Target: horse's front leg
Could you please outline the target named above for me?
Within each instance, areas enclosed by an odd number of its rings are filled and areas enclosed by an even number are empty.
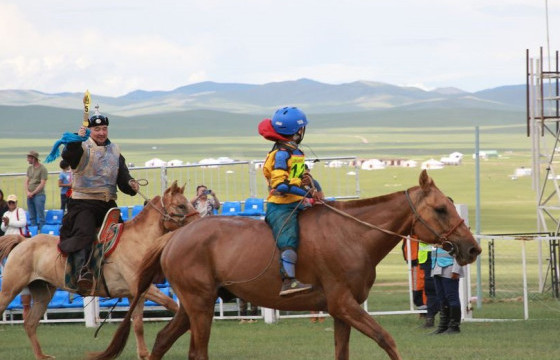
[[[338,318],[334,318],[334,329],[335,351],[335,360],[349,360],[349,342],[350,336],[351,326],[346,323],[342,320]]]
[[[136,341],[137,353],[138,359],[143,360],[147,360],[150,354],[146,345],[144,337],[143,318],[144,301],[143,300],[139,301],[132,313],[132,320]],[[133,300],[129,298],[129,303]]]
[[[375,341],[379,346],[385,350],[392,360],[402,360],[393,337],[374,320],[356,301],[349,292],[342,295],[338,294],[335,296],[329,296],[328,305],[329,313],[335,318],[358,330]],[[340,334],[336,333],[337,328],[335,327],[335,341],[340,338],[343,342],[346,336],[350,336],[344,334],[345,329],[339,325],[339,330]],[[337,349],[337,355],[344,356],[344,348]],[[347,354],[346,357],[341,357],[336,359],[348,359]],[[335,320],[335,326],[337,323]]]

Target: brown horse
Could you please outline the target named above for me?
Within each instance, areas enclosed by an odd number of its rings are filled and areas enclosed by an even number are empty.
[[[376,266],[400,241],[404,235],[413,233],[422,241],[442,246],[452,252],[461,265],[473,262],[480,253],[481,249],[447,197],[436,186],[424,170],[420,177],[420,185],[407,190],[379,197],[352,201],[324,203],[302,212],[299,219],[301,240],[298,252],[297,275],[301,281],[313,285],[313,292],[289,297],[279,297],[281,283],[278,252],[270,229],[264,222],[238,217],[213,217],[205,218],[164,237],[156,249],[148,254],[140,276],[138,294],[147,289],[151,279],[162,271],[179,297],[180,307],[174,317],[158,334],[150,359],[161,359],[175,341],[186,331],[191,330],[189,359],[208,360],[208,345],[216,298],[225,290],[256,305],[283,310],[327,311],[334,318],[335,358],[339,360],[348,359],[350,331],[353,327],[377,342],[387,353],[391,359],[401,359],[394,340],[360,305],[368,296],[376,277]],[[123,348],[130,329],[130,310],[104,353],[89,355],[93,359],[111,359],[119,355]],[[138,300],[138,295],[131,304],[131,309]]]
[[[0,239],[0,262],[7,256],[7,261],[4,268],[2,286],[0,293],[0,315],[4,311],[13,298],[27,285],[30,289],[33,301],[31,310],[24,321],[24,327],[31,343],[36,359],[55,358],[43,353],[36,335],[36,329],[56,289],[74,290],[65,288],[65,267],[66,259],[57,250],[58,236],[40,234],[28,239],[17,236],[5,236]],[[106,292],[105,286],[98,286],[92,295],[98,296],[125,297],[131,298],[136,295],[137,281],[137,271],[146,252],[160,236],[200,217],[184,195],[184,187],[178,187],[175,181],[165,192],[162,197],[158,196],[152,199],[134,219],[124,223],[124,228],[119,244],[103,267],[103,273],[108,291]],[[146,359],[149,354],[143,336],[142,312],[143,301],[139,309],[134,311],[138,358]],[[153,285],[144,296],[162,305],[175,313],[178,308],[177,304]]]

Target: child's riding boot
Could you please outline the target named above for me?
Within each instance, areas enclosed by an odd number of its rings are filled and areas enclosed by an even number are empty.
[[[312,290],[312,285],[302,283],[295,278],[295,265],[297,261],[297,253],[292,249],[290,248],[281,252],[281,260],[282,268],[281,270],[283,278],[282,287],[279,295],[282,296],[298,293],[307,292]]]

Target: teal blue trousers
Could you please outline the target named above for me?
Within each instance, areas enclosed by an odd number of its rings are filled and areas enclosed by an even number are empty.
[[[295,203],[283,204],[268,203],[266,213],[265,220],[271,228],[278,248],[282,250],[286,248],[291,248],[297,251],[299,244],[299,233],[298,214],[303,208],[300,202],[293,202]]]

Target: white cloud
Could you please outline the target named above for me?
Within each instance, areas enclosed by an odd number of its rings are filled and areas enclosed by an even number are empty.
[[[530,0],[466,0],[459,2],[436,0],[429,2],[406,0],[395,2],[316,0],[303,1],[249,0],[243,2],[210,0],[159,1],[135,0],[80,2],[65,0],[50,2],[0,0],[0,88],[34,89],[46,92],[83,91],[86,87],[97,94],[120,95],[137,89],[168,90],[194,82],[205,81],[257,83],[308,78],[329,83],[337,83],[361,80],[378,81],[395,84],[421,84],[428,88],[452,86],[472,91],[495,86],[524,82],[525,49],[529,48],[536,56],[539,46],[546,46],[544,4]],[[549,2],[549,18],[552,45],[559,42],[554,36],[560,32],[560,4]]]

